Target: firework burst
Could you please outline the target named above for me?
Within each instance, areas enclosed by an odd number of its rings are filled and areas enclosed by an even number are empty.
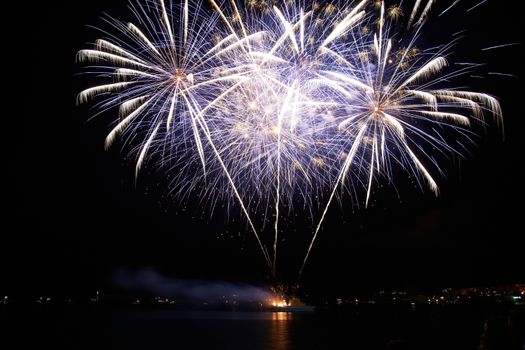
[[[96,73],[106,79],[106,83],[85,90],[79,94],[79,103],[100,96],[97,106],[102,112],[117,107],[121,116],[105,140],[108,148],[121,135],[129,142],[143,134],[143,141],[133,147],[137,155],[136,177],[151,154],[156,154],[178,172],[174,186],[180,195],[201,187],[200,196],[211,198],[213,204],[220,198],[234,201],[239,205],[275,278],[280,216],[299,202],[314,219],[317,207],[320,213],[301,270],[306,263],[331,204],[346,189],[353,192],[356,183],[364,185],[368,205],[374,182],[383,177],[392,182],[394,168],[404,169],[437,195],[438,186],[433,174],[441,171],[432,153],[458,154],[443,135],[450,129],[461,133],[474,121],[483,121],[484,115],[502,116],[499,104],[493,96],[449,87],[450,80],[469,71],[448,69],[447,55],[454,42],[428,50],[420,50],[416,45],[435,0],[416,1],[406,15],[399,3],[387,7],[383,1],[336,2],[324,4],[292,0],[281,3],[264,0],[219,3],[210,0],[208,9],[199,2],[147,1],[133,3],[131,8],[139,21],[127,24],[111,18],[107,20],[119,35],[109,35],[97,41],[94,49],[80,51],[77,59],[95,63]],[[270,240],[260,236],[265,227],[257,229],[252,216],[273,217],[273,233]],[[267,241],[274,242],[272,251],[267,250]]]

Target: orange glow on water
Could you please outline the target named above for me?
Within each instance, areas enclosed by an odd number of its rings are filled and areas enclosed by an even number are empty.
[[[290,312],[275,312],[273,313],[272,314],[272,320],[277,321],[284,321],[291,320],[292,316],[292,313]]]

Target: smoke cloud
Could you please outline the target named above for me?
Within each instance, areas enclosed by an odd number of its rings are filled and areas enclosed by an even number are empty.
[[[197,280],[186,280],[168,277],[163,275],[151,268],[144,268],[139,270],[118,269],[114,271],[113,281],[116,286],[135,292],[146,293],[157,296],[163,297],[180,299],[188,301],[197,302],[207,301],[212,302],[221,300],[225,298],[229,299],[233,298],[240,302],[258,302],[272,298],[272,294],[269,289],[247,284],[243,284],[224,282]]]

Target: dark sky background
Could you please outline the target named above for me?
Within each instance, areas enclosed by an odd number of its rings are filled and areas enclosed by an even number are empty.
[[[218,208],[212,219],[197,201],[180,204],[163,197],[162,171],[134,184],[133,165],[123,159],[118,145],[108,152],[102,148],[112,115],[86,122],[93,111],[75,105],[76,93],[89,85],[89,79],[77,76],[81,66],[75,63],[75,53],[98,38],[98,32],[85,25],[101,25],[99,17],[104,11],[118,18],[132,19],[124,1],[85,1],[22,2],[22,8],[2,12],[9,26],[2,52],[9,63],[3,68],[13,82],[4,98],[2,113],[8,144],[3,151],[8,178],[4,183],[5,192],[0,247],[0,292],[30,295],[51,294],[89,294],[98,289],[110,290],[112,272],[118,268],[138,269],[149,266],[172,277],[265,283],[266,271],[256,244],[237,211],[232,211],[229,221]],[[438,199],[399,180],[400,201],[392,187],[377,188],[372,208],[352,211],[350,203],[342,209],[332,208],[301,282],[310,292],[321,294],[341,294],[385,288],[430,289],[451,286],[463,286],[525,282],[523,224],[523,108],[524,92],[522,79],[493,76],[486,80],[468,80],[471,88],[498,96],[503,107],[505,122],[505,138],[492,122],[466,161],[446,163],[447,177],[439,180],[441,195]],[[454,28],[467,28],[467,36],[455,49],[457,60],[488,63],[481,72],[503,72],[522,76],[523,45],[480,53],[481,48],[503,43],[522,42],[523,13],[509,5],[493,0],[467,15],[463,11],[476,2],[464,0],[458,7],[439,19],[426,38],[448,40]],[[309,224],[300,224],[285,234],[279,259],[283,278],[293,282],[305,249]],[[446,6],[447,1],[440,1],[434,17]]]

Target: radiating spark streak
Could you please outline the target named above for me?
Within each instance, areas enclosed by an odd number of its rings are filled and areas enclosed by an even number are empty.
[[[387,125],[391,126],[394,132],[397,136],[398,138],[403,139],[405,138],[405,132],[403,127],[399,121],[395,118],[392,116],[388,114],[383,112],[382,115],[385,119]]]
[[[425,91],[415,90],[408,90],[407,88],[406,92],[410,94],[412,94],[422,99],[429,104],[434,111],[437,111],[438,107],[438,102],[436,96],[435,96],[431,93]]]
[[[151,66],[134,60],[123,57],[118,55],[100,51],[94,50],[82,50],[78,52],[77,58],[79,62],[84,62],[85,60],[96,59],[105,59],[111,62],[118,63],[134,65],[140,67],[153,70],[164,72],[162,69],[155,66]]]
[[[138,107],[135,111],[131,113],[121,121],[111,131],[106,138],[105,143],[105,148],[108,149],[113,143],[118,134],[119,134],[131,123],[133,119],[139,115],[141,111],[145,109],[149,104],[150,102],[154,100],[155,96],[148,100]]]
[[[328,86],[344,95],[349,98],[352,98],[354,95],[350,92],[345,89],[334,81],[329,79],[317,79],[319,80],[314,80],[312,81],[321,85],[325,85]]]
[[[409,19],[408,24],[407,26],[410,27],[414,20],[418,10],[421,4],[421,1],[423,0],[416,0],[415,4],[414,5]]]
[[[229,81],[236,81],[240,79],[242,79],[240,80],[247,78],[242,74],[231,74],[231,75],[214,79],[212,79],[196,84],[190,86],[180,91],[184,92],[191,91],[189,90],[194,90],[200,87],[210,85],[218,82]]]
[[[257,32],[242,39],[238,40],[234,43],[216,53],[216,56],[220,56],[225,53],[225,52],[230,51],[233,49],[244,45],[244,43],[248,43],[251,39],[258,38],[265,34],[262,32]]]
[[[421,26],[426,18],[432,6],[436,0],[428,0],[428,1],[420,16],[419,20],[417,21],[416,26]]]
[[[382,49],[383,37],[384,17],[384,1],[381,1],[381,6],[379,22],[379,39],[378,41],[376,36],[374,36],[374,41],[375,45],[377,48],[377,53],[378,61],[381,62],[382,60]],[[383,67],[379,65],[378,68],[380,69]],[[379,79],[380,82],[383,79]]]
[[[135,172],[135,179],[137,179],[139,175],[144,159],[145,156],[153,140],[156,136],[160,126],[162,126],[161,125],[160,121],[155,128],[153,130],[150,135],[147,139],[146,143],[143,145],[138,159],[136,163]]]
[[[456,62],[453,64],[463,66],[479,66],[481,65],[477,63],[463,62]]]
[[[299,104],[299,95],[297,91],[293,91],[294,97],[295,95],[294,101],[292,105],[292,112],[290,118],[290,132],[295,132],[298,123],[297,116],[297,108]],[[307,102],[305,103],[300,103],[303,105],[308,105],[306,104],[315,105],[319,105],[319,103],[313,102]],[[295,90],[295,86],[296,82],[294,82],[293,88],[290,90]]]
[[[458,4],[461,0],[455,0],[452,4],[439,14],[438,17],[440,17],[451,9]]]
[[[185,0],[184,5],[184,46],[186,46],[188,41],[188,33],[189,17],[189,13],[188,0]]]
[[[347,66],[351,68],[353,67],[353,64],[351,63],[342,56],[336,52],[326,47],[321,47],[320,49],[322,53],[324,53],[330,55],[334,57],[340,62],[344,63]]]
[[[437,90],[433,92],[438,96],[442,97],[446,96],[463,98],[468,99],[475,104],[472,100],[476,100],[486,105],[489,109],[496,117],[501,118],[502,114],[501,106],[496,98],[487,94],[468,91],[450,90]]]
[[[481,51],[486,51],[496,49],[508,47],[517,45],[521,45],[518,43],[506,43],[508,44],[503,44],[489,47],[481,49],[483,50]]]
[[[359,20],[364,17],[365,13],[364,11],[358,12],[362,7],[366,4],[367,0],[363,0],[336,26],[332,32],[323,42],[320,46],[323,47],[327,45],[333,41],[337,38]]]
[[[469,12],[480,6],[489,0],[484,0],[474,6],[468,9],[466,12]]]
[[[134,76],[140,76],[155,79],[157,78],[157,76],[152,74],[147,73],[142,71],[125,68],[119,68],[116,70],[117,76],[121,77]]]
[[[79,104],[87,102],[91,98],[102,93],[113,92],[126,87],[137,82],[118,82],[120,83],[115,83],[103,85],[96,86],[85,90],[80,93],[77,98],[77,103]]]
[[[386,162],[386,151],[385,153],[386,147],[386,141],[385,134],[386,132],[384,128],[383,128],[381,132],[381,151],[382,161],[382,165],[385,166]]]
[[[249,53],[250,56],[254,58],[260,58],[264,60],[262,62],[266,63],[268,61],[273,61],[279,63],[287,63],[287,61],[279,57],[273,55],[269,53],[254,51],[253,51]]]
[[[170,130],[174,114],[176,103],[177,105],[178,93],[174,91],[173,96],[171,102],[169,111],[168,116],[166,122],[166,128],[169,133],[169,129]]]
[[[517,76],[513,74],[497,72],[489,72],[486,74],[491,75],[495,75],[509,77],[516,78]]]
[[[392,47],[392,41],[390,40],[388,40],[387,45],[387,47],[385,51],[384,57],[383,59],[382,70],[384,73],[384,68],[385,68],[387,64],[387,60],[390,53],[390,51]]]
[[[125,116],[127,115],[138,108],[145,99],[150,96],[144,95],[146,96],[140,96],[127,101],[122,103],[119,108],[119,112],[121,116]]]
[[[373,88],[353,78],[343,74],[336,72],[326,71],[321,72],[332,76],[342,81],[350,84],[363,90],[373,92]]]
[[[420,113],[421,113],[438,118],[445,119],[450,119],[459,124],[467,126],[470,125],[470,119],[460,114],[454,113],[441,112],[433,111],[420,111]]]
[[[302,8],[301,7],[300,14],[300,38],[301,48],[301,52],[304,52],[304,29],[304,12]]]
[[[285,84],[276,79],[271,77],[272,76],[267,76],[266,78],[277,85],[282,87],[288,90],[289,89],[288,85]],[[312,102],[309,97],[310,96],[305,95],[298,91],[296,91],[296,95],[297,94],[302,98],[309,100]],[[315,101],[313,102],[317,103],[319,102]],[[321,102],[320,102],[321,104],[323,103]]]
[[[205,112],[209,109],[213,107],[214,105],[225,97],[230,93],[239,87],[244,82],[240,81],[225,91],[221,94],[214,100],[211,102],[204,108],[200,111],[199,116],[201,118],[203,117]]]
[[[245,25],[244,26],[244,21],[239,11],[235,0],[231,0],[231,4],[234,10],[235,14],[239,20],[244,37],[245,38],[247,38],[249,36]],[[248,50],[251,51],[251,47],[249,41],[247,42]]]
[[[403,141],[404,146],[413,162],[416,164],[418,170],[423,174],[429,185],[432,191],[433,191],[436,196],[439,194],[439,190],[437,185],[436,183],[428,171],[414,153],[405,141]]]
[[[162,11],[162,17],[164,21],[165,27],[168,33],[172,49],[173,48],[175,47],[175,41],[174,39],[172,27],[169,20],[165,5],[164,0],[159,0],[160,2],[161,7]]]
[[[455,36],[457,36],[466,32],[466,30],[461,30],[452,34],[453,38]]]
[[[160,52],[158,50],[151,42],[142,32],[141,30],[132,23],[128,23],[128,29],[133,33],[139,37],[145,44],[159,56],[161,56]]]
[[[391,40],[388,40],[386,49],[384,54],[383,61],[380,67],[380,73],[379,80],[381,84],[381,89],[383,85],[383,80],[385,69],[387,65],[388,56],[390,52],[391,48],[392,45]]]
[[[373,177],[374,173],[374,155],[376,152],[376,146],[375,137],[372,145],[371,160],[370,165],[369,178],[365,203],[365,207],[368,207],[368,204],[370,197],[372,182]]]
[[[284,31],[286,32],[277,40],[272,48],[268,53],[272,55],[277,49],[285,42],[287,37],[289,37],[289,35],[288,31]],[[301,21],[296,22],[291,28],[292,33],[296,30],[299,25],[300,25]],[[302,16],[303,21],[311,15],[311,12],[309,11]]]
[[[415,73],[403,83],[399,86],[397,90],[399,90],[409,84],[421,78],[425,78],[429,75],[438,72],[447,65],[447,60],[443,57],[437,57],[428,63]]]
[[[102,39],[98,39],[95,44],[97,48],[99,51],[103,49],[110,50],[114,52],[115,53],[141,63],[147,65],[147,62],[146,62],[135,55],[107,41]]]
[[[292,42],[295,49],[298,53],[300,52],[295,35],[293,28],[289,22],[286,19],[282,13],[277,6],[272,7],[280,20],[285,29],[288,36]]]
[[[342,122],[338,125],[338,129],[341,130],[343,130],[353,124],[355,121],[356,120],[362,116],[358,114],[358,115],[348,117]],[[351,94],[350,96],[352,96]]]
[[[235,30],[228,19],[224,14],[220,7],[217,4],[214,0],[209,0],[214,10],[216,11],[227,26],[230,32],[238,39],[238,37]]]
[[[439,100],[447,102],[453,102],[463,107],[470,108],[474,114],[475,118],[482,118],[483,116],[483,111],[481,107],[476,102],[469,99],[468,98],[460,97],[453,95],[445,93],[440,94],[436,93],[436,97],[437,96]]]
[[[224,44],[225,43],[230,41],[235,40],[235,34],[230,34],[222,39],[211,49],[203,55],[203,58],[208,56],[218,50],[218,48],[222,47]]]
[[[279,211],[280,203],[281,179],[280,173],[281,171],[281,133],[280,129],[282,128],[282,112],[278,118],[278,123],[277,130],[278,134],[277,147],[277,160],[276,183],[276,189],[275,212],[275,217],[274,228],[275,232],[273,248],[274,254],[272,267],[273,275],[275,278],[276,272],[277,247],[279,228],[279,219],[280,215]]]

